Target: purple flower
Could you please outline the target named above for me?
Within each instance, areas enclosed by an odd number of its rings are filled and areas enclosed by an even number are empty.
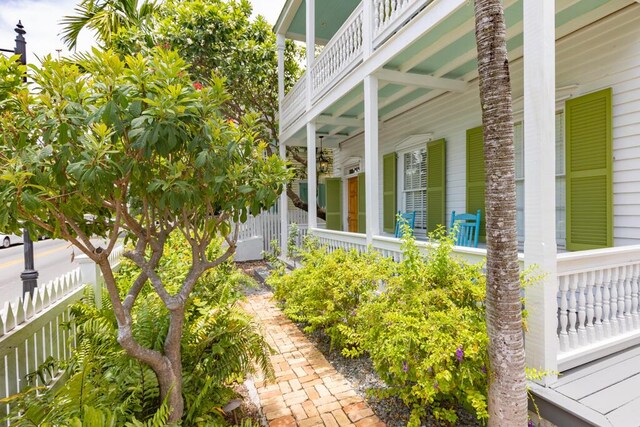
[[[486,375],[487,371],[487,370],[486,366],[483,365],[481,369],[482,373]]]
[[[404,372],[408,372],[409,368],[407,362],[405,361],[403,361],[403,366],[402,368]]]
[[[458,361],[458,362],[462,362],[464,358],[464,352],[462,346],[461,346],[457,348],[455,354]]]
[[[528,427],[535,427],[535,425],[533,421],[531,420],[529,420],[528,423]]]
[[[433,384],[435,385],[433,386],[435,390],[438,390],[439,389],[439,385],[437,381]]]

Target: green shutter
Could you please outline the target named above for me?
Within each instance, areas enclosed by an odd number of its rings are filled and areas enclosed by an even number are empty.
[[[396,181],[397,177],[396,170],[397,165],[396,158],[396,153],[391,153],[383,156],[383,228],[384,232],[395,233],[395,226],[397,210],[396,207],[397,200],[396,191]]]
[[[308,203],[308,184],[305,182],[300,182],[299,185],[299,196],[301,200],[305,203]]]
[[[475,214],[480,208],[482,217],[479,235],[479,239],[482,243],[486,241],[486,234],[485,223],[486,219],[485,200],[485,167],[484,160],[483,131],[483,127],[479,127],[467,130],[466,136],[467,140],[466,157],[466,213]]]
[[[567,250],[584,250],[613,246],[612,171],[612,89],[606,89],[601,91],[566,101],[566,170],[567,224]]]
[[[426,196],[427,222],[427,230],[430,232],[436,230],[439,225],[445,225],[446,207],[445,208],[446,198],[446,144],[444,138],[427,143],[427,192]]]
[[[337,230],[342,231],[343,227],[342,226],[342,183],[340,178],[327,178],[325,183],[326,185],[326,200],[327,204],[326,209],[326,228],[332,230]]]
[[[365,172],[358,173],[358,233],[366,233],[366,203],[365,176]]]

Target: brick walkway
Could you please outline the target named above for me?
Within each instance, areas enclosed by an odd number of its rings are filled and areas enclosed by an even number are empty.
[[[275,383],[265,383],[258,379],[256,383],[261,405],[270,427],[309,426],[386,426],[373,413],[366,403],[352,388],[348,381],[331,366],[324,357],[294,324],[286,318],[271,300],[271,293],[250,296],[245,308],[262,323],[268,343],[278,352],[271,357],[276,377]]]

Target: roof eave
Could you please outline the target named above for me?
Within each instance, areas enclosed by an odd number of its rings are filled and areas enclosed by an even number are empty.
[[[286,1],[274,26],[273,31],[277,34],[288,34],[288,29],[299,8],[302,4],[302,0],[286,0]]]

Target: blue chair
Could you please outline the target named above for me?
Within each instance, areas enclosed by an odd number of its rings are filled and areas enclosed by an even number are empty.
[[[481,219],[481,210],[478,210],[476,214],[469,214],[467,213],[456,215],[455,211],[452,211],[451,220],[450,232],[455,233],[454,238],[455,243],[457,246],[478,247],[478,244]]]
[[[413,233],[415,225],[415,221],[416,213],[415,211],[412,212],[402,213],[399,211],[397,215],[395,231],[395,238],[401,238],[403,234],[402,224],[407,224]]]

